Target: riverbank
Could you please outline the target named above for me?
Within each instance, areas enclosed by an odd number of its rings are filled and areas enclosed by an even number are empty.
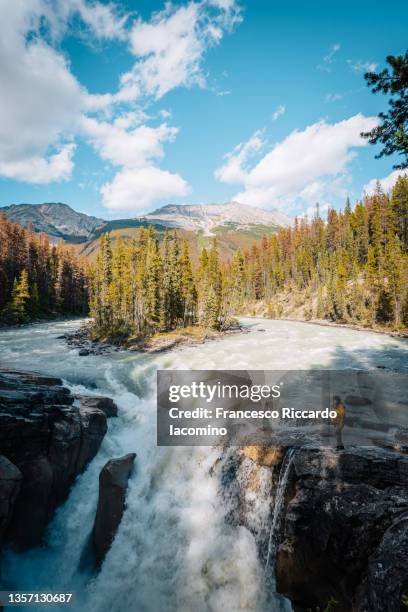
[[[297,321],[312,324],[326,326],[340,327],[352,329],[359,331],[370,331],[395,337],[408,338],[408,327],[402,324],[386,323],[375,321],[366,313],[361,320],[357,320],[346,313],[344,318],[334,321],[324,318],[318,318],[318,303],[317,294],[310,294],[304,291],[301,292],[297,291],[290,292],[286,291],[276,295],[271,302],[260,300],[246,304],[239,316],[261,318],[285,321]],[[322,312],[320,316],[324,316]]]
[[[198,326],[191,326],[166,332],[159,332],[147,337],[123,337],[119,336],[113,337],[108,336],[97,340],[93,339],[92,323],[87,322],[74,332],[62,336],[70,347],[79,349],[79,356],[86,356],[92,354],[105,354],[110,352],[124,350],[134,352],[139,352],[151,354],[162,353],[184,346],[195,346],[210,341],[218,340],[233,334],[245,333],[247,330],[237,322],[232,322],[227,329],[218,331]]]
[[[408,338],[408,328],[397,330],[390,329],[385,326],[379,325],[372,326],[359,324],[351,322],[336,322],[323,319],[311,319],[298,316],[294,317],[287,316],[283,317],[271,317],[267,315],[265,310],[255,314],[254,315],[252,309],[250,315],[247,311],[240,316],[245,318],[282,321],[303,323],[311,325],[317,325],[325,327],[340,328],[356,330],[356,331],[369,332],[385,335],[396,338]]]
[[[19,323],[5,323],[4,321],[0,321],[0,331],[5,330],[20,329],[43,324],[49,323],[53,323],[75,321],[83,321],[85,315],[69,315],[65,316],[57,315],[50,315]]]
[[[386,335],[397,338],[408,338],[408,329],[396,330],[391,330],[384,327],[374,327],[366,326],[350,323],[338,323],[325,320],[314,319],[308,320],[303,319],[303,320],[287,318],[288,319],[282,319],[280,320],[293,321],[297,321],[308,324],[312,324],[327,327],[343,328],[366,332],[368,331],[373,333]]]
[[[295,318],[285,318],[273,319],[263,316],[253,316],[255,317],[244,315],[247,317],[256,319],[260,318],[268,320],[274,320],[303,323],[311,325],[318,325],[324,327],[338,328],[351,329],[356,331],[369,332],[385,335],[396,338],[401,338],[408,339],[408,329],[395,331],[382,327],[372,327],[349,323],[338,323],[326,320],[318,319],[310,319],[310,320]]]

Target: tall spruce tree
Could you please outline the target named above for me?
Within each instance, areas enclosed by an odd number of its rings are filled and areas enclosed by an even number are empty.
[[[28,321],[29,315],[28,308],[30,297],[28,275],[27,271],[23,270],[20,275],[18,281],[15,278],[11,301],[11,310],[14,320],[19,323]]]

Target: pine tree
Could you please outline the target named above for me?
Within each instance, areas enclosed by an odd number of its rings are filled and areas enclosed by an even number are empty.
[[[20,275],[19,280],[15,279],[13,289],[11,301],[11,310],[14,320],[20,323],[28,321],[28,305],[30,297],[28,278],[28,274],[26,270],[23,270]]]
[[[194,281],[192,266],[189,252],[188,241],[183,240],[180,258],[181,276],[181,288],[182,310],[183,325],[186,326],[194,324],[196,319],[197,297],[197,293]]]
[[[406,263],[403,255],[399,238],[396,236],[386,245],[385,260],[385,272],[387,283],[387,294],[391,303],[389,318],[384,320],[393,320],[398,326],[401,321],[401,314],[405,291],[408,284],[408,277]]]
[[[403,176],[399,176],[392,190],[391,202],[391,206],[395,217],[396,231],[401,243],[403,252],[408,253],[408,175]]]
[[[161,261],[157,241],[152,235],[148,241],[147,247],[146,264],[146,271],[144,281],[144,300],[145,306],[144,310],[145,322],[145,327],[150,331],[158,329],[160,325],[161,304],[160,297],[160,283]]]

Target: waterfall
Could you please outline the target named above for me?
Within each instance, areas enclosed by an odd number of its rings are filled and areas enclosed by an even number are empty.
[[[76,591],[71,610],[95,612],[155,611],[172,612],[221,612],[226,609],[242,612],[288,611],[292,606],[273,590],[273,573],[287,485],[295,451],[288,449],[281,466],[272,518],[269,501],[271,484],[269,468],[259,469],[257,482],[248,487],[244,499],[249,528],[226,521],[227,505],[220,495],[217,471],[213,470],[221,449],[206,447],[156,447],[155,369],[264,369],[266,360],[269,368],[308,369],[317,365],[329,368],[334,357],[337,369],[361,366],[362,349],[365,359],[401,368],[406,361],[406,347],[403,341],[368,332],[320,327],[285,321],[262,321],[263,334],[257,333],[255,320],[247,320],[250,333],[227,336],[221,340],[158,355],[120,352],[103,356],[91,355],[79,358],[77,350],[68,348],[61,336],[77,329],[79,322],[56,322],[0,330],[0,361],[19,369],[34,370],[60,377],[76,393],[94,393],[113,397],[119,408],[118,417],[110,420],[108,431],[98,454],[76,481],[67,500],[58,510],[47,530],[44,546],[22,553],[9,553],[3,558],[2,578],[16,590]],[[137,451],[135,470],[129,481],[125,512],[116,536],[99,574],[94,575],[81,568],[80,559],[93,525],[98,496],[98,474],[107,459]],[[258,554],[260,540],[268,545],[265,575]],[[248,459],[238,476],[243,485],[253,476]],[[266,603],[263,589],[268,588]],[[394,351],[390,357],[390,341]]]
[[[282,518],[282,514],[285,498],[285,492],[290,471],[295,453],[295,449],[291,448],[286,453],[283,459],[279,475],[278,483],[276,492],[274,508],[271,526],[269,538],[267,555],[265,567],[266,576],[268,576],[268,570],[271,570],[275,562],[276,553],[279,542],[278,539]]]

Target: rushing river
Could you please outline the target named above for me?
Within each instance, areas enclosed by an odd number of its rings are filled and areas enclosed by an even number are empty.
[[[76,601],[70,609],[91,612],[194,612],[282,611],[292,609],[287,602],[273,593],[266,602],[263,572],[254,538],[246,528],[229,526],[225,520],[225,507],[220,498],[217,478],[211,475],[210,469],[219,454],[215,449],[202,447],[157,448],[156,441],[155,375],[157,368],[204,369],[307,369],[312,367],[333,369],[382,367],[408,372],[407,342],[379,334],[290,322],[249,319],[244,321],[250,332],[156,356],[119,352],[103,356],[78,357],[78,351],[69,349],[59,336],[78,328],[79,321],[41,324],[0,332],[0,362],[4,365],[60,376],[74,392],[103,394],[112,397],[119,406],[119,418],[110,420],[108,432],[97,456],[77,480],[66,503],[60,507],[48,529],[45,546],[22,554],[6,554],[1,575],[16,590],[76,591]],[[129,482],[126,510],[116,537],[99,574],[92,576],[83,558],[93,523],[97,503],[99,470],[109,458],[121,456],[129,452],[137,452],[134,472]],[[269,513],[264,504],[259,503],[259,517]]]

